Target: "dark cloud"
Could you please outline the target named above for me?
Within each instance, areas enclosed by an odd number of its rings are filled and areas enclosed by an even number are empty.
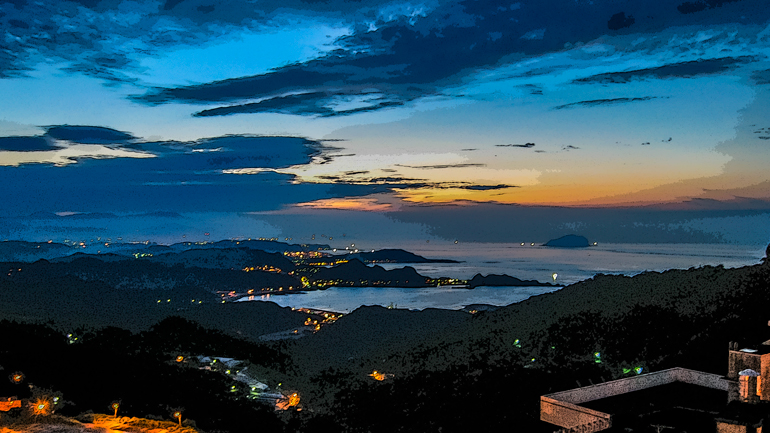
[[[477,167],[483,167],[487,164],[475,163],[461,163],[459,164],[443,164],[433,165],[415,166],[396,164],[398,166],[407,168],[422,169],[439,169],[454,168]]]
[[[765,85],[770,84],[770,69],[767,70],[757,71],[753,73],[751,77],[755,82],[756,84],[761,85]]]
[[[634,24],[635,20],[633,16],[626,16],[624,12],[620,12],[615,14],[609,19],[607,23],[607,27],[611,30],[618,30],[632,26]]]
[[[486,190],[494,190],[508,188],[515,188],[518,186],[500,184],[498,185],[475,185],[463,186],[460,188],[471,190],[485,191]]]
[[[475,70],[493,67],[505,58],[540,54],[563,49],[564,44],[594,39],[606,33],[608,16],[621,28],[634,22],[631,9],[646,17],[641,31],[659,31],[669,25],[686,24],[687,20],[675,10],[675,1],[633,4],[627,12],[612,15],[610,2],[581,3],[570,0],[553,0],[546,2],[528,2],[517,8],[500,8],[497,2],[458,1],[446,3],[422,16],[401,18],[386,22],[376,22],[376,31],[363,26],[338,42],[342,48],[319,59],[278,68],[266,74],[197,85],[153,90],[135,98],[142,103],[155,104],[171,102],[202,103],[237,103],[202,111],[197,116],[227,115],[237,113],[272,112],[328,116],[375,110],[407,103],[419,97],[438,93],[445,86],[462,82],[462,77]],[[687,76],[724,71],[739,60],[721,59],[622,74],[592,77],[583,81],[627,80],[643,76]],[[373,100],[364,107],[342,112],[333,110],[335,99],[355,95],[364,95],[369,91],[383,95],[381,100]],[[707,19],[715,22],[735,20],[735,10],[724,15]],[[264,99],[259,102],[240,104],[243,99]],[[348,10],[355,6],[351,3],[344,7]],[[532,92],[541,93],[540,89],[534,88]]]
[[[38,211],[76,210],[89,212],[68,219],[102,218],[100,212],[142,212],[164,209],[170,212],[204,211],[214,209],[231,212],[273,210],[296,203],[328,198],[357,196],[392,190],[389,185],[366,185],[342,184],[335,188],[328,184],[299,183],[294,176],[267,171],[250,175],[231,174],[224,171],[245,168],[275,169],[308,163],[329,149],[322,143],[296,137],[283,137],[234,135],[208,138],[190,142],[143,142],[129,133],[91,126],[53,126],[48,128],[46,135],[38,137],[0,137],[0,149],[16,151],[49,150],[49,142],[53,137],[81,142],[102,143],[142,152],[155,157],[141,158],[83,159],[60,168],[45,164],[23,164],[18,167],[0,167],[0,182],[5,190],[3,213],[18,215],[29,215]]]
[[[678,6],[677,5],[677,9],[681,13],[686,14],[698,12],[704,10],[708,8],[708,4],[704,1],[688,2],[684,2]]]
[[[746,56],[736,57],[726,57],[714,59],[690,61],[666,65],[655,68],[649,68],[630,71],[599,74],[592,76],[575,80],[576,83],[625,83],[634,80],[648,78],[687,78],[702,75],[716,74],[730,70],[738,65],[750,62],[754,58]]]
[[[90,126],[78,126],[62,125],[60,126],[52,126],[47,128],[46,135],[55,139],[64,140],[85,144],[103,144],[126,143],[136,139],[130,134],[109,128]]]
[[[556,110],[573,108],[582,107],[591,107],[605,105],[612,105],[616,104],[633,102],[646,101],[654,99],[657,99],[657,97],[635,97],[633,98],[620,98],[606,99],[583,101],[576,102],[557,106],[552,108]]]
[[[175,6],[184,1],[185,0],[166,0],[163,6],[163,10],[167,11],[172,10]]]
[[[743,0],[699,0],[695,1],[688,1],[684,2],[677,6],[678,11],[683,14],[689,14],[702,11],[708,9],[716,7],[721,7],[725,4],[741,1]]]
[[[46,151],[54,149],[44,137],[10,136],[12,137],[0,137],[0,150],[11,151],[29,152],[32,151]]]
[[[529,91],[530,94],[537,95],[543,95],[543,91],[541,87],[533,84],[528,84],[521,86],[521,87]]]
[[[221,39],[223,34],[236,36],[245,29],[260,31],[264,26],[289,28],[281,17],[288,11],[320,23],[344,23],[352,32],[334,43],[341,48],[306,63],[278,67],[265,74],[197,85],[152,89],[134,100],[148,104],[162,104],[171,102],[216,104],[210,109],[199,112],[196,116],[214,116],[238,113],[274,112],[316,116],[337,116],[394,107],[427,95],[435,95],[447,86],[460,83],[469,74],[518,58],[563,50],[564,45],[593,40],[606,34],[609,28],[629,26],[641,33],[653,33],[671,26],[694,24],[708,26],[731,22],[762,23],[770,17],[770,10],[762,0],[743,0],[740,7],[730,7],[725,0],[707,0],[708,7],[723,6],[718,14],[698,14],[697,20],[676,10],[681,0],[636,1],[624,2],[623,12],[618,13],[616,1],[524,0],[511,7],[487,0],[450,0],[419,5],[399,4],[384,0],[268,0],[257,2],[249,0],[168,0],[143,3],[90,0],[46,2],[15,1],[0,3],[0,22],[8,34],[0,43],[0,77],[18,76],[45,59],[61,60],[72,65],[66,71],[98,77],[112,83],[137,83],[135,77],[143,72],[140,59],[165,53],[181,47],[202,46]],[[343,99],[371,95],[378,94],[350,109],[337,109]],[[542,93],[541,89],[531,88],[532,93]],[[712,73],[722,70],[717,64]]]
[[[375,98],[366,102],[367,106],[344,110],[336,110],[327,106],[335,102],[338,97],[348,96],[344,93],[317,92],[308,94],[293,95],[271,98],[260,102],[214,108],[201,111],[194,114],[195,117],[203,117],[245,113],[277,113],[307,115],[319,115],[323,117],[328,117],[353,114],[361,112],[372,111],[387,107],[403,105],[403,102],[395,101],[385,101],[380,98]]]
[[[494,146],[498,147],[508,147],[527,148],[531,148],[535,146],[535,144],[533,143],[526,143],[524,144],[511,144],[497,145]]]
[[[8,22],[11,26],[15,28],[27,29],[30,27],[29,26],[26,22],[14,19],[10,19]]]

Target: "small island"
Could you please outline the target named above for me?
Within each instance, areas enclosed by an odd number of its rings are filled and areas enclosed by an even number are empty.
[[[484,276],[479,273],[475,275],[472,279],[468,281],[468,288],[471,289],[481,286],[516,286],[539,287],[552,287],[556,285],[549,283],[544,283],[534,280],[522,280],[505,274],[501,275],[497,274],[491,274]]]
[[[445,259],[431,259],[400,249],[383,249],[381,250],[373,250],[370,252],[360,252],[348,255],[352,259],[358,259],[367,264],[376,263],[461,263],[457,261]]]
[[[555,239],[550,240],[542,246],[565,248],[581,248],[590,246],[588,239],[582,236],[571,234]]]

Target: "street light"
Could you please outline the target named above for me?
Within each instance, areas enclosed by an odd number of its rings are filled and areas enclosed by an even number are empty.
[[[20,372],[15,372],[9,376],[9,380],[10,379],[12,383],[19,384],[24,380],[24,374]]]
[[[118,402],[113,402],[110,407],[114,410],[114,417],[117,417],[117,413],[120,406],[120,403]]]
[[[179,410],[178,410],[173,413],[173,417],[177,418],[179,423],[180,428],[182,424],[181,425],[182,419],[181,421],[182,416],[182,412]]]

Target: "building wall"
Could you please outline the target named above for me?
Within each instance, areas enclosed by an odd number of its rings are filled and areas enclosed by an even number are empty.
[[[720,421],[716,421],[716,433],[748,433],[749,431],[748,427],[746,426],[731,424]]]
[[[728,389],[728,382],[722,376],[714,374],[697,371],[684,368],[671,368],[673,375],[677,381],[701,386],[713,389],[717,389],[727,391]]]
[[[597,429],[592,429],[589,431],[598,431],[611,426],[611,415],[583,407],[567,402],[554,399],[547,396],[541,396],[541,403],[540,418],[541,420],[567,429],[580,426],[593,425],[597,426]],[[603,428],[598,428],[599,426],[603,426]]]
[[[742,352],[738,350],[730,350],[729,352],[728,379],[737,380],[739,372],[746,369],[751,369],[758,372],[761,372],[761,355],[753,353]]]
[[[761,373],[761,378],[759,386],[761,400],[770,401],[770,353],[761,356],[761,370],[756,370]]]

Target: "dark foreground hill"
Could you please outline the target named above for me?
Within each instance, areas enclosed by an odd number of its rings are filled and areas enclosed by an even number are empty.
[[[733,269],[714,267],[644,273],[633,277],[600,275],[550,294],[542,295],[493,311],[472,314],[434,311],[412,312],[369,307],[355,311],[313,335],[285,344],[255,347],[255,353],[271,351],[294,367],[272,367],[284,388],[294,390],[302,396],[303,411],[279,413],[273,418],[260,411],[261,431],[420,432],[514,431],[543,432],[538,416],[540,394],[635,374],[628,367],[640,367],[649,372],[677,365],[724,375],[727,341],[757,342],[770,338],[767,325],[770,302],[770,263]],[[231,406],[250,411],[244,401],[222,397],[229,404],[202,404],[211,401],[204,395],[221,396],[225,384],[196,370],[179,377],[159,360],[160,379],[144,381],[145,389],[164,391],[152,396],[152,406],[143,406],[137,411],[160,411],[162,398],[169,398],[169,405],[182,405],[201,426],[201,417],[222,421],[216,430],[241,431],[226,414],[234,414]],[[25,339],[41,342],[28,361],[36,366],[32,372],[44,371],[50,379],[72,375],[45,363],[62,347],[56,332],[43,329]],[[176,334],[159,335],[148,347],[173,341],[194,341],[200,330],[181,330]],[[109,356],[95,365],[108,366],[114,357],[140,350],[124,335]],[[184,348],[191,356],[211,349],[193,345]],[[167,393],[169,389],[189,390],[186,383],[195,383],[199,391]],[[75,380],[63,391],[78,394]],[[91,398],[102,392],[90,387]],[[111,374],[100,369],[100,378]],[[77,407],[102,404],[95,401]],[[601,352],[600,364],[593,356]],[[131,371],[132,361],[124,364]]]

